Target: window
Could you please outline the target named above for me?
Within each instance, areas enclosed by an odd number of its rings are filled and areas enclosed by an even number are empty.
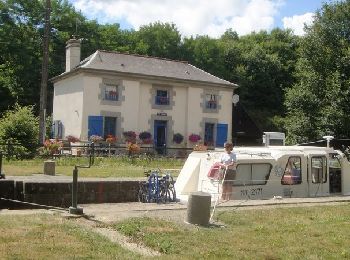
[[[205,123],[205,129],[204,140],[204,144],[208,146],[214,146],[214,130],[215,124],[213,123]]]
[[[99,136],[105,139],[108,135],[118,136],[117,135],[117,126],[119,130],[120,128],[121,127],[117,125],[118,121],[117,122],[117,117],[113,116],[88,116],[88,136],[90,139],[90,136],[95,135]]]
[[[327,181],[326,161],[326,158],[324,157],[312,157],[311,160],[311,173],[312,183],[326,183]]]
[[[238,164],[236,171],[237,171],[236,175],[236,179],[234,182],[234,186],[259,185],[264,185],[266,184],[268,179],[269,179],[270,172],[272,167],[271,164],[263,163],[254,163],[252,164]]]
[[[119,99],[118,86],[116,85],[105,85],[104,94],[104,100],[114,101],[118,101]]]
[[[158,105],[169,105],[169,98],[168,91],[166,90],[158,90],[156,91],[155,104]]]
[[[206,94],[205,103],[205,108],[207,109],[211,109],[216,110],[217,108],[217,95],[213,94]]]
[[[113,135],[111,136],[116,136],[116,124],[117,118],[115,117],[104,117],[104,139],[108,137],[106,136]]]
[[[302,182],[301,173],[301,159],[300,157],[292,156],[294,157],[289,157],[288,161],[286,165],[284,173],[281,180],[281,184],[284,185],[292,185],[299,184]]]

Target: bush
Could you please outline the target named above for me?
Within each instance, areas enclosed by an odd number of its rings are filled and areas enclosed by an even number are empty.
[[[37,149],[38,138],[39,132],[39,122],[38,118],[34,115],[32,106],[21,107],[20,105],[16,104],[12,110],[5,112],[3,116],[0,120],[0,143],[5,143],[9,142],[17,144],[13,150],[13,155],[17,157],[17,158],[34,157]]]

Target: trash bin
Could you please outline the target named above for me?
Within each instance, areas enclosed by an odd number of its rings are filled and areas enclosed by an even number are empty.
[[[187,219],[184,221],[190,224],[194,224],[198,225],[207,226],[209,223],[210,216],[211,196],[209,193],[201,192],[194,192],[189,195],[189,198],[187,208]]]

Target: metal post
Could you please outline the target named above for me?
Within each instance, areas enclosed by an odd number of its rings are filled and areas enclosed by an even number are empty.
[[[72,205],[73,206],[69,207],[69,213],[71,214],[82,215],[83,213],[83,209],[78,207],[77,204],[77,200],[78,176],[78,169],[76,165],[73,171],[73,175],[72,192]]]
[[[9,139],[7,142],[7,161],[11,160],[10,159],[10,150],[11,142]]]
[[[5,178],[5,176],[2,171],[2,164],[3,154],[0,150],[0,179],[4,178],[3,179]]]

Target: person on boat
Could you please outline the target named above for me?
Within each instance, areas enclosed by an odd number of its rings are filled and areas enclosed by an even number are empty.
[[[291,184],[289,185],[295,184],[299,184],[301,180],[301,178],[300,169],[296,166],[296,162],[293,158],[289,158],[285,172],[284,176],[282,180],[282,184]]]
[[[233,148],[233,144],[227,141],[224,145],[225,151],[220,160],[221,162],[221,169],[222,169],[224,173],[223,174],[222,195],[222,200],[230,200],[232,197],[233,187],[233,183],[235,179],[236,175],[236,154],[232,152]]]

